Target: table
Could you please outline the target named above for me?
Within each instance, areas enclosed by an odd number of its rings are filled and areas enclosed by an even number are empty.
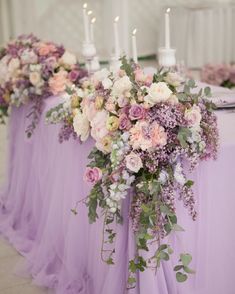
[[[84,205],[79,206],[77,216],[73,215],[70,210],[78,200],[88,195],[90,187],[83,181],[83,174],[87,161],[87,156],[95,142],[88,140],[84,145],[72,139],[62,144],[58,144],[59,125],[46,125],[44,116],[47,110],[58,102],[57,97],[52,97],[46,101],[40,122],[33,136],[29,141],[24,134],[25,126],[25,115],[30,105],[12,111],[10,126],[10,150],[8,182],[1,194],[0,231],[26,259],[25,265],[18,268],[18,273],[23,274],[30,273],[33,277],[34,283],[40,285],[56,289],[56,294],[121,294],[125,293],[126,280],[128,272],[128,259],[134,254],[134,247],[133,236],[127,220],[129,200],[125,200],[123,211],[124,225],[117,225],[118,235],[116,242],[116,255],[117,261],[115,266],[109,266],[101,261],[100,255],[102,220],[92,225],[88,224],[87,209]],[[197,196],[199,216],[198,220],[193,223],[187,213],[180,204],[178,208],[179,222],[186,231],[172,237],[173,247],[177,251],[188,250],[193,256],[192,267],[198,272],[182,285],[177,283],[170,263],[165,262],[156,275],[151,271],[139,274],[137,287],[127,293],[134,294],[233,294],[235,286],[233,267],[235,260],[234,248],[235,244],[235,232],[233,223],[235,186],[235,133],[233,129],[235,122],[235,113],[220,111],[218,115],[218,119],[221,139],[221,145],[218,161],[203,163],[191,177],[196,181],[195,192]]]

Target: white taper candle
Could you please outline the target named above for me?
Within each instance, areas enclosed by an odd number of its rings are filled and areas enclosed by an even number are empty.
[[[90,39],[89,41],[89,28],[88,17],[86,9],[87,11],[87,3],[84,3],[83,6],[83,17],[84,25],[85,41],[87,43],[89,43]]]
[[[138,63],[138,59],[137,48],[136,37],[137,29],[134,29],[132,33],[132,49],[133,61],[136,63]]]
[[[166,11],[165,16],[165,48],[169,49],[170,47],[170,19],[169,17],[170,9],[169,7]]]
[[[120,50],[119,37],[118,28],[119,16],[117,16],[114,20],[114,33],[115,49],[115,56],[118,60],[120,56]]]
[[[96,22],[96,18],[94,16],[91,20],[90,27],[90,34],[91,42],[94,43],[94,23]]]

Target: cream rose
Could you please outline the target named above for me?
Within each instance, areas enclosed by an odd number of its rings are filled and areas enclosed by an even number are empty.
[[[19,69],[20,65],[20,62],[18,58],[12,58],[9,63],[8,65],[8,69],[10,73],[14,73],[15,71]]]
[[[102,84],[104,88],[104,89],[108,89],[112,86],[112,82],[109,78],[105,78],[102,82]]]
[[[193,105],[193,107],[189,109],[186,109],[184,117],[191,127],[195,127],[199,126],[202,118],[201,111],[199,107],[195,105]]]
[[[39,72],[31,72],[29,76],[30,81],[32,85],[36,86],[40,84],[41,82],[41,76]]]
[[[84,114],[82,112],[78,111],[78,112],[73,119],[73,124],[74,130],[78,136],[79,136],[82,142],[86,141],[88,139],[89,135],[90,125],[88,120]]]
[[[133,152],[131,152],[128,156],[127,154],[125,161],[126,159],[126,167],[131,171],[137,173],[143,166],[142,160],[141,160],[140,156],[136,154]]]
[[[114,83],[112,91],[112,95],[115,96],[119,96],[124,94],[128,92],[132,89],[132,84],[128,76],[124,76],[122,77],[116,81]]]
[[[106,79],[110,75],[110,71],[108,69],[105,68],[101,69],[101,70],[94,73],[93,78],[98,81],[102,81]]]
[[[169,88],[165,82],[157,82],[159,83],[154,83],[147,89],[148,91],[148,95],[144,97],[144,101],[150,105],[151,106],[153,106],[158,103],[162,102],[166,102],[169,98],[172,93],[172,92]]]
[[[60,60],[60,61],[62,64],[71,66],[76,64],[77,62],[76,56],[73,54],[67,51],[65,51]]]
[[[169,72],[166,77],[165,80],[167,83],[175,87],[176,87],[180,86],[183,81],[183,78],[177,73],[173,72]]]

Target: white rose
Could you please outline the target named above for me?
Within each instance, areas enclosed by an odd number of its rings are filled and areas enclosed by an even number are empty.
[[[99,71],[95,72],[93,76],[95,80],[99,81],[103,81],[104,79],[108,78],[108,77],[110,74],[109,70],[105,68],[104,68]]]
[[[126,156],[126,167],[131,171],[137,173],[143,166],[142,160],[141,160],[140,156],[136,154],[133,152],[130,153],[130,154]]]
[[[8,56],[4,56],[0,61],[0,82],[1,84],[4,83],[10,79],[10,74],[8,68],[8,64],[9,58]]]
[[[83,98],[84,97],[84,93],[82,89],[80,88],[76,88],[76,93],[78,97]]]
[[[175,87],[176,87],[180,86],[183,81],[183,79],[178,73],[174,72],[169,72],[166,77],[165,80],[167,83]]]
[[[113,88],[112,91],[112,95],[117,96],[119,96],[128,92],[132,89],[132,84],[128,76],[123,76],[123,77],[114,82]]]
[[[39,72],[31,72],[29,76],[30,81],[32,85],[36,86],[40,84],[41,80],[41,76]]]
[[[20,57],[21,59],[22,64],[28,64],[37,63],[38,61],[38,57],[33,50],[27,49],[25,49],[22,53]]]
[[[201,111],[199,107],[195,105],[193,105],[193,107],[189,109],[186,109],[185,114],[184,116],[186,120],[189,124],[190,126],[195,127],[199,126],[202,118],[201,113]]]
[[[185,184],[186,180],[184,174],[183,176],[183,171],[182,167],[180,163],[177,163],[174,170],[174,177],[177,182],[181,185],[183,186]]]
[[[148,95],[144,97],[144,101],[148,103],[150,106],[154,106],[157,103],[162,102],[166,102],[169,98],[171,96],[172,92],[169,88],[165,82],[159,82],[157,83],[153,83],[148,89]]]
[[[108,89],[112,86],[112,82],[109,78],[105,78],[102,82],[102,84],[104,88],[104,89]]]
[[[8,65],[8,69],[10,73],[14,73],[15,71],[19,69],[20,65],[20,62],[18,58],[12,58],[9,63]]]
[[[67,65],[71,66],[76,64],[77,62],[76,56],[73,54],[67,51],[65,51],[60,60],[61,63]]]
[[[89,128],[90,130],[89,122],[85,115],[79,111],[76,115],[73,120],[73,124],[74,130],[78,136],[80,136],[81,141],[86,141],[89,135]]]

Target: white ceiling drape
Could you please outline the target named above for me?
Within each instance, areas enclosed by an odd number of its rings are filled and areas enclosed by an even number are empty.
[[[167,6],[172,7],[171,18],[171,29],[172,43],[177,49],[177,60],[183,60],[191,67],[198,67],[207,62],[229,62],[235,60],[235,41],[233,35],[235,24],[235,0],[138,0],[87,0],[89,8],[93,10],[97,20],[95,27],[95,39],[100,58],[108,60],[113,48],[113,31],[112,24],[115,16],[120,15],[120,37],[123,50],[128,56],[130,52],[131,42],[131,32],[136,27],[138,31],[137,35],[138,51],[139,55],[143,56],[156,53],[158,47],[164,44],[164,11]],[[71,50],[81,56],[83,33],[82,8],[84,0],[0,0],[0,43],[6,42],[11,36],[15,37],[20,34],[33,32],[42,38],[62,43]]]

